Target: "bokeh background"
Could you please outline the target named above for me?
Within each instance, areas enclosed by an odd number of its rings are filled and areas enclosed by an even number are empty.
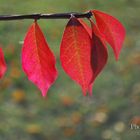
[[[64,27],[68,20],[59,19],[55,20],[39,20],[38,22],[44,33],[48,42],[56,57],[57,63],[57,68],[59,72],[59,76],[55,83],[48,92],[47,98],[41,97],[41,92],[28,80],[21,67],[21,53],[22,43],[26,32],[29,26],[32,24],[33,20],[9,21],[0,21],[0,44],[4,51],[6,60],[8,66],[8,70],[5,76],[0,81],[0,140],[79,140],[138,140],[140,137],[140,129],[135,130],[130,128],[131,122],[140,126],[140,43],[140,0],[66,0],[41,0],[37,1],[33,0],[24,1],[18,0],[12,0],[8,1],[4,0],[0,0],[0,14],[19,14],[42,13],[76,12],[83,12],[92,9],[96,9],[104,11],[114,16],[120,20],[126,28],[127,34],[123,48],[118,62],[115,61],[112,49],[108,46],[109,56],[108,63],[103,71],[97,79],[94,85],[92,97],[87,96],[83,96],[80,87],[67,76],[62,69],[59,58],[59,48]]]

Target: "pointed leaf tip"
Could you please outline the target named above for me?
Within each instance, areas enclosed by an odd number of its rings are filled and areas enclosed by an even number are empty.
[[[22,49],[22,67],[28,78],[31,81],[41,90],[43,98],[44,97],[45,97],[49,88],[53,84],[57,77],[57,71],[55,67],[55,60],[54,56],[49,47],[41,30],[37,22],[34,22],[30,27],[25,37],[24,42]]]
[[[114,52],[116,60],[118,60],[122,47],[124,40],[125,36],[126,32],[125,34],[125,29],[123,25],[114,17],[103,12],[97,10],[93,10],[91,11],[95,17],[97,25],[100,31],[104,36],[104,37],[106,40],[111,46]]]

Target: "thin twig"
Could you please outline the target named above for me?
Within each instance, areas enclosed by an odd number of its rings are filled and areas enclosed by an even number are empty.
[[[16,20],[31,19],[36,19],[34,20],[43,19],[69,19],[71,16],[72,15],[76,17],[77,18],[90,18],[92,15],[90,11],[89,12],[83,13],[72,12],[68,13],[63,13],[49,14],[34,14],[20,15],[0,15],[0,19],[1,21],[4,20]]]

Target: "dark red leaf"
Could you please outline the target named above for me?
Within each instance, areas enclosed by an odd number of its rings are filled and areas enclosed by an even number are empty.
[[[3,53],[2,48],[0,48],[0,77],[1,79],[4,75],[7,69],[6,63],[4,58],[4,54]]]
[[[102,37],[100,32],[95,24],[90,20],[92,28],[92,44],[91,59],[92,69],[94,74],[90,88],[90,93],[92,93],[92,86],[93,84],[95,79],[103,69],[107,62],[108,56],[108,54],[106,46],[105,41]]]
[[[22,51],[22,66],[24,71],[27,75],[29,80],[31,80],[41,91],[43,96],[45,96],[48,90],[55,80],[56,80],[57,76],[57,71],[55,67],[55,60],[54,56],[52,52],[49,48],[44,36],[40,28],[37,23],[38,22],[34,22],[29,29],[26,35],[23,46]]]
[[[104,38],[103,39],[102,35],[97,27],[93,22],[94,21],[90,20],[92,29],[81,19],[79,20],[80,22],[84,27],[90,35],[92,42],[91,58],[91,62],[93,73],[93,77],[91,83],[89,92],[90,92],[91,95],[92,93],[92,86],[94,82],[94,81],[98,75],[102,70],[107,62],[108,55],[106,46]]]
[[[91,64],[91,41],[90,37],[88,33],[83,26],[79,21],[79,20],[74,17],[72,17],[69,21],[65,29],[62,40],[61,44],[60,53],[60,58],[62,66],[66,73],[74,80],[79,84],[81,85],[83,92],[84,95],[86,95],[86,93],[89,88],[90,83],[93,75]]]
[[[110,44],[113,49],[116,59],[117,61],[122,47],[125,36],[125,30],[122,24],[115,18],[114,17],[102,12],[97,10],[93,10],[92,12],[95,16],[97,24],[98,27],[100,31],[104,36],[104,37],[109,44]]]
[[[96,77],[101,71],[105,65],[107,61],[108,55],[107,49],[106,46],[105,41],[102,37],[100,33],[100,32],[95,24],[90,20],[91,21],[92,29],[92,60],[91,58],[92,62],[93,67],[92,67],[94,72],[94,76],[96,79]]]

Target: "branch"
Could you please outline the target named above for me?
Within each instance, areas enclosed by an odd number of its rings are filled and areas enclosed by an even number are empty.
[[[1,21],[4,20],[16,20],[31,19],[37,20],[40,19],[69,19],[72,15],[76,17],[77,18],[89,18],[93,15],[92,14],[89,10],[89,12],[83,13],[72,12],[68,13],[64,13],[48,14],[35,14],[19,15],[0,15],[0,19]]]

